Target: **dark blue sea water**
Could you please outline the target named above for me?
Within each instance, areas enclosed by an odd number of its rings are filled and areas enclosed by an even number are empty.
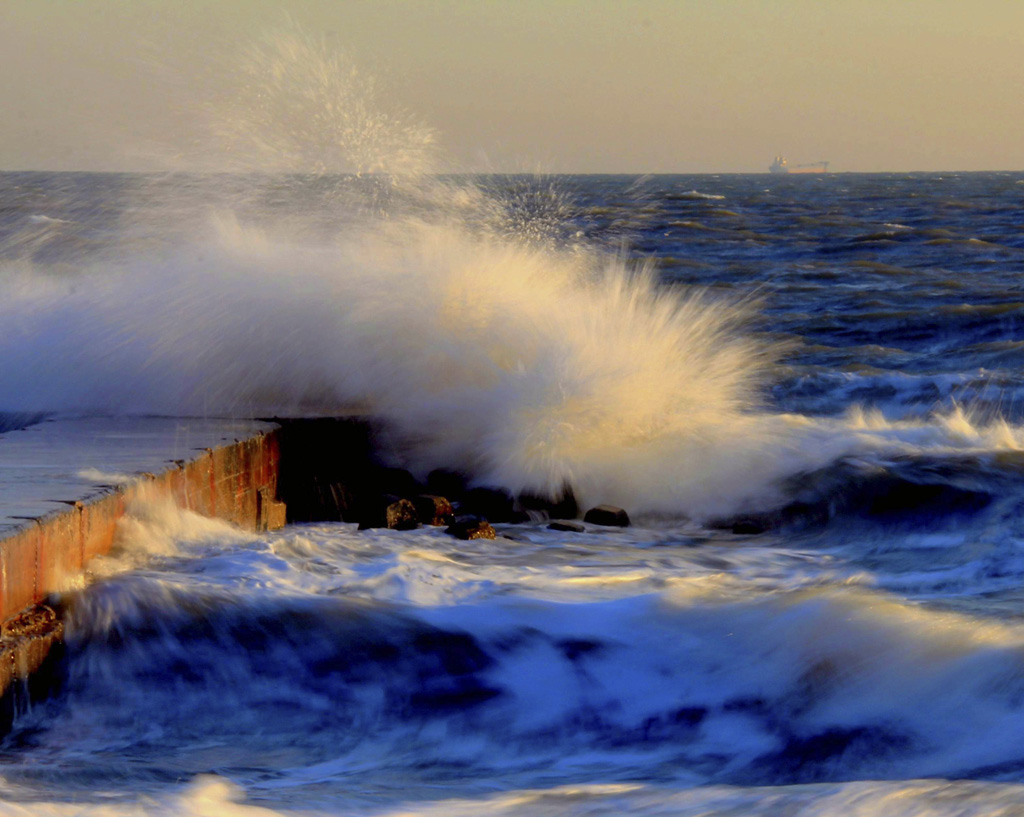
[[[633,527],[554,533],[541,521],[500,527],[497,541],[458,542],[437,529],[362,532],[345,523],[296,525],[254,536],[165,507],[138,509],[118,551],[70,590],[69,681],[62,697],[25,715],[0,749],[3,807],[13,814],[621,814],[919,817],[923,815],[1024,815],[1024,406],[1024,173],[744,176],[429,177],[402,184],[376,177],[0,174],[0,434],[44,412],[260,416],[369,410],[386,423],[385,454],[420,476],[437,466],[459,467],[479,483],[544,493],[570,484],[584,503],[615,502],[630,511]]]

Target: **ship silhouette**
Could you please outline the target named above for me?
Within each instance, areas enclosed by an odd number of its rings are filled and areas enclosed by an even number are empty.
[[[789,165],[787,161],[782,155],[776,156],[768,171],[774,174],[814,174],[827,173],[829,162],[825,161],[795,165]]]

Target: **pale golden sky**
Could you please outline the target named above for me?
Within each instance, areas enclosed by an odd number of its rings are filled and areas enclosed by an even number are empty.
[[[162,156],[184,152],[199,127],[189,100],[204,98],[224,80],[226,57],[252,36],[291,20],[384,75],[390,98],[437,128],[451,169],[571,172],[763,172],[777,152],[794,162],[829,160],[834,171],[1024,169],[1024,0],[443,0],[0,0],[0,169],[148,169]]]

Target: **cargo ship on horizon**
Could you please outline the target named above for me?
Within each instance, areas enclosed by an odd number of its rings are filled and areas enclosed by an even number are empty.
[[[829,161],[822,161],[811,163],[790,166],[785,158],[781,156],[776,156],[768,171],[774,174],[819,174],[828,172]]]

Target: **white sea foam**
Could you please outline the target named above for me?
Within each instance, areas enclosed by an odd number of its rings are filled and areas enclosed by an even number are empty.
[[[138,483],[123,517],[118,522],[112,553],[92,558],[88,567],[89,576],[94,579],[98,577],[116,575],[149,562],[155,557],[177,556],[195,552],[208,544],[220,549],[250,540],[252,536],[223,520],[207,517],[180,507],[170,498],[143,483]]]
[[[596,534],[570,543],[544,540],[551,532],[534,531],[529,542],[456,542],[436,531],[359,533],[351,526],[325,524],[232,543],[95,586],[72,607],[71,645],[82,653],[74,681],[79,703],[47,740],[63,758],[136,737],[140,711],[168,747],[210,741],[244,769],[256,752],[262,767],[280,746],[303,745],[305,761],[264,778],[256,789],[289,803],[302,802],[305,787],[351,792],[353,773],[378,809],[393,766],[455,763],[472,772],[448,783],[450,796],[482,796],[498,768],[509,788],[538,784],[538,763],[556,780],[589,783],[611,774],[641,777],[661,767],[675,785],[698,785],[710,779],[792,780],[795,767],[800,779],[967,774],[1017,760],[1024,639],[1022,626],[925,608],[861,586],[857,576],[844,577],[820,554],[664,542],[646,549]],[[455,710],[409,710],[401,702],[409,684],[464,690],[468,669],[460,664],[438,664],[431,644],[461,642],[468,637],[489,657],[472,665],[473,677],[494,696]],[[259,746],[236,745],[230,737],[256,716],[271,724]],[[350,724],[344,741],[331,729],[305,731],[325,717],[323,707]],[[189,655],[188,684],[154,671]],[[353,673],[334,678],[339,688],[324,690],[322,673],[327,666]],[[447,638],[408,642],[409,632],[457,634]],[[252,652],[264,632],[274,632],[273,650]],[[108,678],[128,676],[133,683],[112,693]],[[231,691],[211,699],[208,685],[216,681]],[[403,645],[402,662],[395,663],[388,645]],[[288,702],[283,714],[269,704]]]
[[[951,409],[922,417],[890,420],[879,410],[866,410],[855,406],[837,421],[825,420],[816,422],[825,433],[851,434],[853,438],[850,447],[851,452],[894,454],[928,453],[937,455],[1010,453],[1024,451],[1024,428],[1010,423],[998,416],[986,418],[976,416],[962,406],[954,405]]]

